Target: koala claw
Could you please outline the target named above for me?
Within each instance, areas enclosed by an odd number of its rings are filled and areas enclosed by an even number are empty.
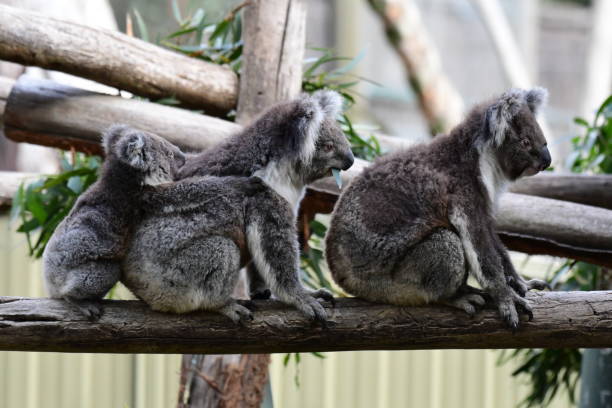
[[[327,314],[324,308],[314,297],[308,296],[299,302],[297,306],[299,310],[303,312],[307,316],[309,320],[319,322],[323,327],[327,327]]]
[[[499,303],[498,309],[501,316],[507,326],[511,329],[513,333],[518,329],[519,323],[519,317],[517,312],[516,307],[512,299],[508,299]]]
[[[320,289],[310,293],[310,295],[314,298],[321,299],[325,301],[327,301],[331,303],[332,307],[335,307],[336,303],[336,301],[332,293],[326,289],[322,288]]]
[[[542,280],[534,279],[533,279],[528,281],[527,280],[526,284],[529,290],[533,289],[538,290],[543,290],[545,289],[552,290],[552,288],[548,282]]]
[[[66,297],[64,299],[86,317],[89,321],[94,322],[100,319],[103,313],[103,307],[97,304],[93,301],[85,300],[78,300]]]
[[[219,312],[227,316],[236,324],[242,325],[246,323],[246,321],[251,321],[254,319],[252,314],[250,310],[246,307],[234,301],[220,309]]]

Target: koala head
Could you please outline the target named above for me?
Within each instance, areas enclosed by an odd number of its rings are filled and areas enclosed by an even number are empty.
[[[515,180],[521,177],[533,175],[547,168],[551,163],[551,156],[547,146],[547,142],[536,119],[536,115],[546,102],[548,94],[544,88],[534,88],[530,90],[511,89],[485,108],[483,133],[485,146],[492,147],[491,151],[504,174],[510,180]]]
[[[354,157],[347,139],[336,120],[342,109],[342,98],[338,93],[331,91],[319,91],[309,96],[305,96],[296,102],[303,113],[302,119],[294,123],[299,133],[308,134],[308,141],[302,154],[296,164],[298,172],[303,175],[305,183],[309,183],[326,176],[330,176],[332,169],[345,170],[351,167],[354,161]]]
[[[143,185],[156,185],[173,181],[176,179],[178,171],[185,162],[185,157],[178,147],[159,136],[122,125],[114,125],[103,134],[103,145],[107,158],[107,162],[117,161],[130,168],[142,177]]]

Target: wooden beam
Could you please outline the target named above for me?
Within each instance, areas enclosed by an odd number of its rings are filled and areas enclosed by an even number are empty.
[[[233,133],[240,130],[240,126],[228,121],[174,107],[133,99],[128,99],[89,91],[65,85],[52,81],[23,76],[12,87],[4,112],[5,135],[12,140],[68,149],[72,148],[89,153],[101,154],[100,135],[102,130],[115,123],[125,123],[137,128],[158,134],[186,150],[197,151],[206,149],[220,142]]]
[[[528,294],[533,307],[533,322],[522,321],[516,334],[504,326],[495,310],[484,310],[471,318],[461,311],[442,306],[412,307],[404,308],[367,302],[351,298],[339,298],[335,308],[326,307],[329,317],[327,328],[311,324],[298,312],[274,301],[256,301],[254,320],[243,326],[236,325],[220,314],[201,312],[184,315],[164,314],[151,311],[142,301],[104,301],[104,312],[100,320],[92,323],[86,320],[68,304],[61,300],[0,297],[0,350],[72,352],[119,353],[201,353],[207,354],[304,352],[317,351],[440,349],[540,348],[584,347],[595,348],[612,347],[612,292],[550,292]]]
[[[44,16],[34,12],[0,5],[0,59],[64,72],[89,79],[152,99],[174,97],[187,106],[204,109],[208,112],[224,113],[236,107],[238,87],[238,76],[229,68],[182,55],[118,32],[90,27]]]
[[[604,208],[612,209],[612,175],[561,174],[549,173],[545,172],[534,177],[529,177],[522,179],[515,183],[510,187],[510,191],[516,193],[549,198]]]

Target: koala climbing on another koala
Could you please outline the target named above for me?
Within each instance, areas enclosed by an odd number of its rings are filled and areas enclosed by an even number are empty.
[[[185,166],[180,169],[180,178],[205,175],[224,176],[259,176],[279,194],[288,201],[296,215],[305,190],[304,186],[320,178],[331,175],[332,170],[347,170],[355,161],[347,140],[336,120],[342,108],[342,98],[337,92],[322,90],[295,100],[278,104],[266,111],[250,125],[224,143],[196,155],[188,155]],[[265,299],[270,297],[270,291],[259,272],[249,264],[248,273],[251,299]],[[302,138],[306,142],[300,146]]]
[[[183,165],[185,158],[178,148],[158,136],[132,129],[121,124],[108,129],[102,136],[104,150],[106,155],[98,180],[80,196],[68,215],[58,226],[46,247],[43,256],[43,276],[47,290],[51,297],[64,299],[75,305],[90,319],[100,317],[100,310],[98,306],[88,301],[101,299],[120,279],[120,261],[125,253],[129,232],[139,211],[139,197],[144,185],[153,185],[172,181],[179,167]]]
[[[181,171],[185,178],[171,185],[150,188],[144,196],[143,220],[135,230],[123,267],[123,282],[136,295],[156,310],[183,313],[196,310],[218,311],[238,323],[252,318],[250,311],[231,296],[239,277],[239,270],[251,258],[271,292],[281,301],[295,307],[311,319],[326,322],[326,313],[318,299],[334,301],[332,295],[326,290],[311,291],[302,286],[299,275],[299,249],[296,227],[297,207],[307,184],[330,173],[332,168],[347,169],[352,164],[353,158],[348,141],[333,120],[340,106],[337,94],[322,93],[277,105],[266,112],[250,126],[219,146],[189,159]]]
[[[511,89],[498,98],[475,107],[463,122],[446,135],[436,136],[432,142],[390,155],[377,161],[352,182],[341,196],[335,208],[326,241],[326,255],[334,280],[349,293],[368,300],[399,305],[420,305],[432,302],[441,302],[463,309],[469,314],[475,313],[475,308],[485,303],[478,289],[467,286],[468,273],[473,276],[494,301],[503,320],[514,330],[519,326],[517,308],[532,317],[531,308],[524,296],[529,289],[543,289],[547,283],[537,280],[525,281],[517,274],[504,247],[495,231],[494,211],[499,197],[509,183],[521,177],[533,175],[547,168],[552,162],[546,141],[536,120],[536,114],[546,101],[547,91],[541,88],[529,90]]]

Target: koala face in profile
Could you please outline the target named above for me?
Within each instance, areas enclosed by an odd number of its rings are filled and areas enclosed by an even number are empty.
[[[536,116],[540,108],[545,102],[547,98],[547,91],[541,88],[535,88],[528,91],[514,89],[507,92],[494,104],[486,112],[486,122],[495,149],[495,155],[500,167],[508,179],[512,181],[522,177],[534,175],[550,166],[551,162],[551,156],[547,146],[547,142],[537,121]]]
[[[104,146],[107,156],[111,155],[120,162],[140,172],[143,176],[143,184],[152,186],[174,181],[179,169],[185,164],[185,157],[179,148],[157,135],[120,125],[109,130],[108,135],[104,140]]]
[[[342,108],[342,101],[340,95],[334,92],[328,91],[320,91],[312,94],[312,100],[315,105],[313,109],[322,116],[316,127],[317,131],[317,136],[315,141],[314,150],[310,158],[310,163],[304,167],[306,183],[310,183],[323,177],[330,176],[332,169],[342,170],[346,170],[350,168],[354,162],[354,157],[349,143],[338,123],[336,119]]]

